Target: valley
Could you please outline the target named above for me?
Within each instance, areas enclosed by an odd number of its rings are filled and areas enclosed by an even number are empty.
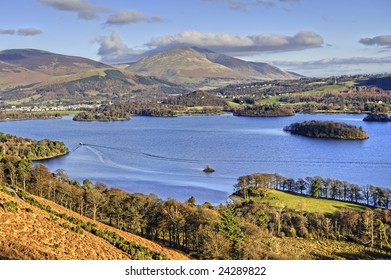
[[[389,248],[390,227],[389,152],[383,149],[390,137],[386,122],[363,122],[364,116],[387,116],[391,111],[390,75],[382,74],[313,78],[286,71],[265,63],[245,61],[198,47],[181,47],[150,55],[136,62],[108,65],[88,59],[29,49],[0,51],[0,120],[1,141],[0,166],[0,221],[2,228],[0,238],[0,259],[279,259],[390,259]],[[295,133],[306,123],[314,124],[303,135],[311,134],[315,139],[296,137],[284,131],[285,126]],[[350,138],[367,140],[338,141]],[[328,134],[325,140],[323,127]]]

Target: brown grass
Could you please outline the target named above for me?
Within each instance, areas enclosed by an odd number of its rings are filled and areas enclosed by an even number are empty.
[[[90,233],[84,231],[83,235],[61,227],[61,223],[69,223],[23,201],[15,198],[4,193],[0,192],[0,203],[13,201],[18,203],[18,211],[12,213],[0,206],[0,259],[50,259],[69,260],[67,259],[82,260],[114,260],[131,259],[131,257],[113,246],[106,241]],[[50,205],[52,209],[60,213],[64,213],[84,221],[97,224],[97,229],[106,229],[110,231],[115,232],[129,241],[137,243],[154,251],[164,254],[170,259],[189,259],[186,255],[135,235],[115,229],[77,214],[52,202],[41,198],[34,197],[40,202],[46,205]]]

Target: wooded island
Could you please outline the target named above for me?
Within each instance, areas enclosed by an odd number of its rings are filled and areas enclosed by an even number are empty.
[[[304,136],[316,138],[329,138],[347,140],[363,140],[369,138],[366,132],[360,127],[358,128],[355,126],[344,123],[327,121],[313,121],[305,121],[301,123],[294,123],[284,128],[284,131]]]

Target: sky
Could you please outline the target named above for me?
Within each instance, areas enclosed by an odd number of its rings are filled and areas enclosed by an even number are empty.
[[[382,73],[391,73],[391,0],[181,0],[53,0],[2,0],[0,7],[0,50],[26,48],[39,49],[56,53],[85,57],[111,64],[135,61],[149,54],[176,47],[193,46],[205,48],[245,60],[270,63],[285,70],[293,71],[308,76],[323,76]]]

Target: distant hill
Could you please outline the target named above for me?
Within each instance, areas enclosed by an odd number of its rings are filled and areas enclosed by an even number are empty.
[[[45,206],[45,209],[30,204],[16,197],[4,193],[0,191],[0,223],[1,227],[0,242],[0,260],[57,260],[67,260],[71,259],[76,260],[110,260],[133,259],[137,257],[126,253],[97,235],[80,228],[79,226],[75,226],[71,221],[78,221],[86,224],[95,225],[96,231],[109,232],[114,233],[128,241],[165,256],[169,259],[189,259],[186,255],[180,252],[167,248],[156,243],[130,233],[119,230],[79,215],[50,201],[37,197],[33,198],[42,206]],[[49,213],[52,210],[62,215],[59,216]]]
[[[39,50],[27,49],[16,49],[0,51],[0,100],[7,105],[26,105],[75,104],[111,100],[115,98],[119,99],[140,98],[188,92],[182,86],[153,77],[144,76],[125,70],[121,70],[105,64],[81,57],[62,55]]]
[[[154,76],[170,81],[183,83],[191,87],[196,88],[209,85],[222,85],[236,81],[267,80],[281,79],[281,80],[301,78],[301,76],[293,73],[289,73],[267,63],[253,62],[249,62],[226,55],[217,53],[209,50],[195,47],[184,47],[161,52],[145,57],[134,63],[129,63],[127,66],[123,64],[119,67],[145,75]]]
[[[58,54],[36,49],[13,49],[9,50],[0,51],[0,61],[8,63],[34,71],[46,74],[52,76],[57,76],[73,74],[96,68],[106,68],[110,66],[104,64],[96,61],[85,58]]]

